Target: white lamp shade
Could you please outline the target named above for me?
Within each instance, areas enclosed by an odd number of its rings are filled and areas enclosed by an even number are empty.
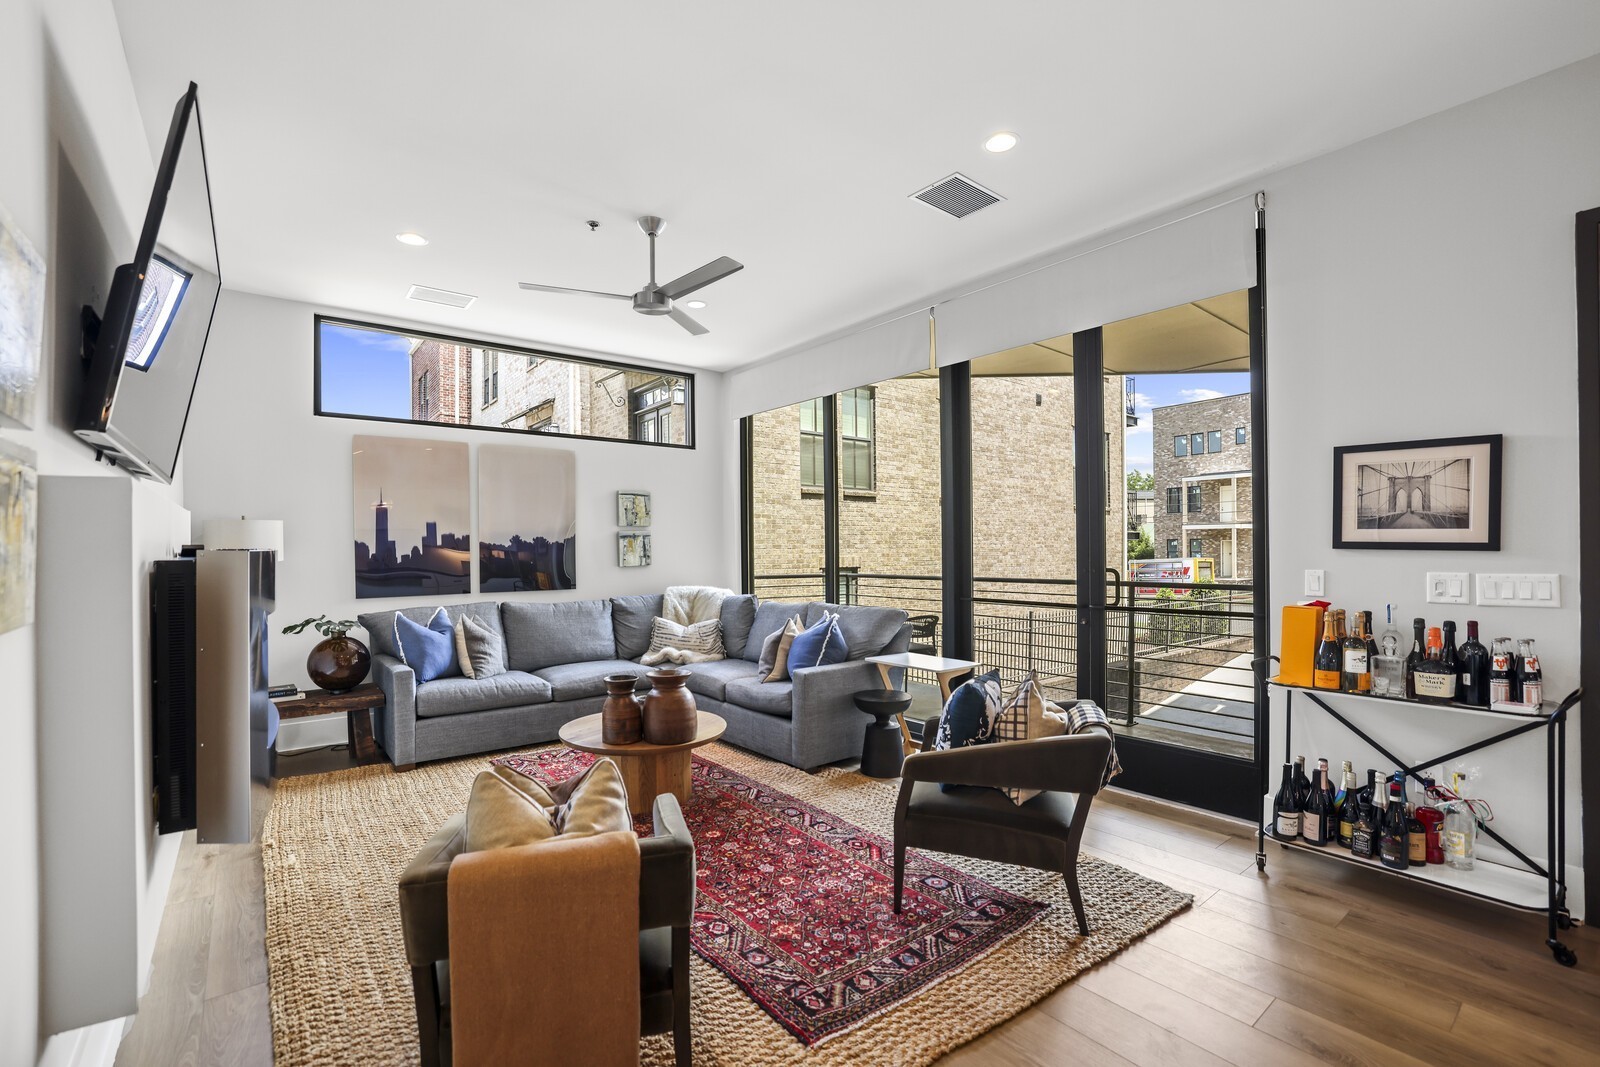
[[[252,520],[242,518],[238,519],[208,519],[203,522],[203,544],[207,550],[247,550],[274,551],[277,562],[283,562],[283,524],[281,520]]]

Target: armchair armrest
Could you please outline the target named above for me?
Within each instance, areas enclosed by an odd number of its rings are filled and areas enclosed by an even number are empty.
[[[373,656],[372,677],[384,694],[386,703],[378,717],[377,732],[384,751],[395,765],[400,766],[415,763],[416,683],[414,670],[395,657],[380,653]]]
[[[1111,749],[1111,739],[1101,732],[985,744],[947,750],[917,752],[907,757],[902,768],[902,795],[916,780],[946,784],[1031,789],[1091,795],[1099,791]]]
[[[398,890],[403,937],[408,961],[414,968],[449,958],[447,884],[451,862],[463,849],[465,838],[465,813],[459,813],[446,821],[405,868],[399,879]]]
[[[640,840],[640,928],[687,927],[692,923],[695,901],[696,877],[695,846],[676,797],[669,793],[659,795],[655,800],[653,810],[654,836]]]

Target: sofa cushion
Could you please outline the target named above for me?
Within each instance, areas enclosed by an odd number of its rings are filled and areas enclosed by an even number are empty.
[[[690,675],[687,685],[688,689],[697,696],[724,701],[726,688],[731,681],[743,679],[755,680],[758,676],[758,666],[742,659],[726,659],[718,661],[695,664],[688,668]]]
[[[635,660],[645,654],[649,645],[653,620],[661,614],[663,596],[659,594],[611,598],[612,619],[617,658]]]
[[[507,671],[484,679],[471,679],[461,676],[439,679],[418,685],[416,689],[417,717],[424,718],[511,707],[548,703],[552,700],[551,686],[545,680],[521,671]]]
[[[454,628],[457,662],[462,674],[470,678],[487,678],[505,672],[503,637],[498,629],[491,629],[470,615],[465,614],[456,619]]]
[[[792,717],[793,681],[764,682],[755,677],[730,680],[726,684],[724,701],[749,709],[787,718]]]
[[[901,609],[813,602],[806,606],[805,623],[808,628],[820,620],[826,611],[839,614],[840,628],[849,647],[848,659],[857,660],[882,653],[908,618],[908,613]]]
[[[567,701],[605,695],[607,691],[604,679],[608,674],[637,674],[636,690],[648,690],[650,686],[645,670],[637,663],[612,658],[593,661],[569,663],[542,667],[533,676],[549,684],[555,701]]]
[[[453,626],[444,608],[440,607],[425,625],[400,614],[394,616],[395,642],[401,651],[400,660],[413,670],[419,683],[462,673],[457,662]]]
[[[375,654],[381,654],[400,659],[400,651],[394,644],[394,616],[398,613],[425,626],[437,610],[437,605],[424,605],[397,610],[392,609],[358,614],[358,624],[368,632],[368,648]],[[496,632],[501,632],[500,605],[492,600],[465,604],[451,604],[445,610],[452,623],[463,615],[470,615]]]
[[[800,669],[834,664],[844,662],[848,654],[848,645],[840,630],[838,616],[831,613],[825,613],[817,623],[808,627],[793,639],[788,653],[787,664],[790,675]]]
[[[507,651],[507,666],[514,670],[535,671],[548,666],[618,658],[609,601],[584,600],[540,603],[504,603],[501,608]]]
[[[756,609],[747,637],[742,657],[751,662],[759,661],[765,639],[773,633],[779,631],[790,618],[800,616],[803,624],[807,605],[803,603],[775,602],[761,602]]]
[[[743,657],[759,601],[754,595],[732,595],[724,599],[720,611],[720,618],[723,644],[729,657]]]

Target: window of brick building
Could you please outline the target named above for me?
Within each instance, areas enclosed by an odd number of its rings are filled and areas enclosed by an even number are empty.
[[[1178,538],[1167,539],[1166,546],[1166,558],[1172,559],[1179,557],[1179,550],[1180,542]]]
[[[505,422],[506,426],[541,432],[559,432],[559,426],[555,421],[555,402],[553,398],[544,400]]]
[[[1234,439],[1236,445],[1243,445],[1247,443],[1247,432],[1245,426],[1240,426],[1235,429]]]
[[[1200,557],[1203,553],[1203,542],[1201,538],[1196,537],[1190,539],[1189,546],[1189,555],[1193,557]]]
[[[823,398],[817,398],[797,404],[800,433],[800,470],[802,487],[820,489],[823,483]]]
[[[479,349],[475,350],[482,364],[482,404],[486,406],[498,400],[500,383],[499,366],[499,353],[493,350]]]
[[[672,441],[672,407],[674,400],[674,391],[666,381],[662,380],[647,386],[633,390],[631,396],[633,439],[648,442]]]
[[[1207,448],[1209,452],[1216,453],[1222,450],[1223,445],[1222,430],[1215,430],[1207,432]]]
[[[1196,482],[1187,486],[1187,503],[1186,510],[1191,513],[1200,512],[1203,498],[1202,491],[1203,487]]]
[[[1194,433],[1190,435],[1190,442],[1189,446],[1190,454],[1195,456],[1204,454],[1205,450],[1205,435],[1202,433]]]
[[[1186,435],[1180,435],[1174,438],[1174,448],[1173,453],[1175,457],[1185,457],[1188,453],[1188,439]]]
[[[1182,514],[1182,487],[1168,487],[1166,491],[1166,509],[1168,514]]]
[[[846,490],[871,491],[875,488],[875,390],[871,387],[844,390],[839,394],[841,487]]]
[[[428,418],[429,412],[430,390],[430,373],[427,369],[418,378],[418,409],[419,417],[424,419]]]

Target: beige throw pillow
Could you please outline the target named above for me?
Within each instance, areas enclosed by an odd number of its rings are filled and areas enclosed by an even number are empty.
[[[601,757],[571,787],[567,800],[551,812],[558,833],[564,836],[583,836],[612,831],[633,831],[633,820],[629,808],[629,800],[620,770],[613,760]]]
[[[762,682],[773,682],[789,680],[788,657],[793,640],[804,630],[800,615],[795,615],[779,630],[765,638],[758,664],[758,674]]]
[[[504,661],[504,642],[500,635],[470,616],[463,614],[457,620],[454,630],[454,638],[458,663],[465,677],[477,679],[505,673]]]
[[[558,831],[548,809],[549,797],[535,781],[527,780],[532,790],[513,782],[510,775],[501,773],[504,767],[479,773],[474,781],[468,802],[465,826],[465,851],[479,851],[531,844],[554,837]],[[542,800],[533,790],[544,793]]]
[[[1030,674],[1003,707],[991,732],[991,740],[998,742],[1025,740],[1062,732],[1058,729],[1052,730],[1046,713],[1045,700],[1037,683],[1036,675]],[[1022,805],[1043,791],[1035,789],[1020,789],[1007,787],[1003,790],[1013,803]]]

